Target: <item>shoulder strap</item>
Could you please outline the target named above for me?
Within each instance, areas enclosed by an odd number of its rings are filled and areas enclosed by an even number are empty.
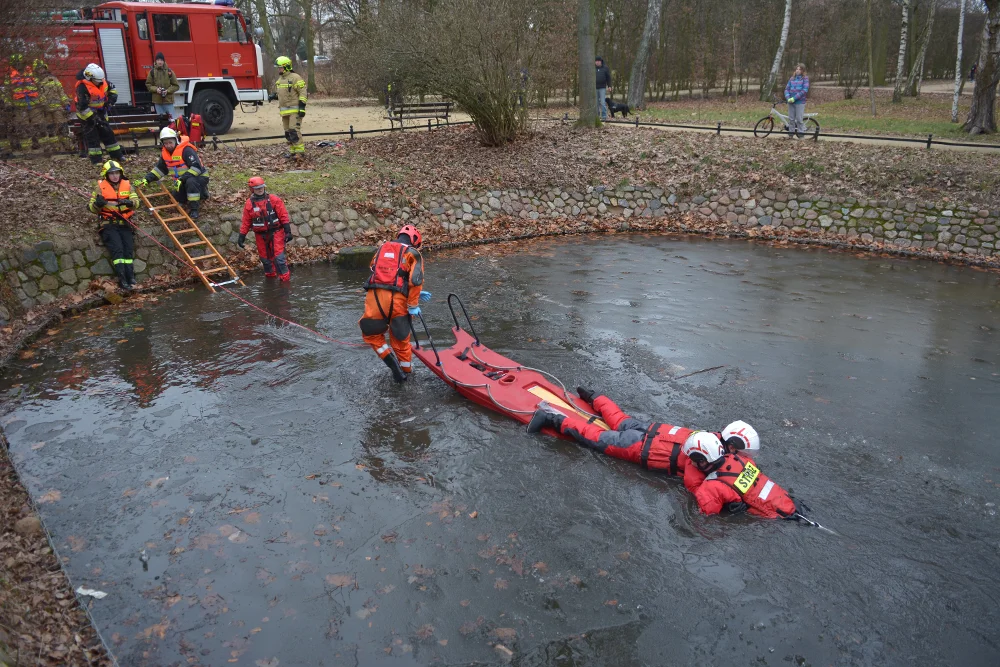
[[[653,441],[656,437],[663,423],[654,423],[647,432],[641,452],[641,463],[643,467],[647,467],[650,449]]]

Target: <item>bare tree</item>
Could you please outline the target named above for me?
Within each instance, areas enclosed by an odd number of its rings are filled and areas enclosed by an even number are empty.
[[[951,123],[958,123],[958,104],[961,90],[964,79],[964,73],[962,61],[963,53],[963,39],[966,8],[966,4],[967,0],[960,0],[960,10],[957,40],[954,93],[953,97]]]
[[[902,17],[900,33],[900,38],[895,82],[892,100],[894,104],[902,101],[905,80],[907,51],[909,38],[909,25],[912,2],[912,0],[902,0]]]
[[[1000,82],[1000,0],[982,0],[987,12],[981,40],[981,51],[977,67],[975,86],[971,108],[963,129],[974,135],[995,132],[997,128],[995,118],[995,103],[997,87]]]
[[[877,116],[876,104],[874,90],[874,70],[873,47],[872,4],[873,0],[867,0],[867,21],[868,43],[868,78],[869,90],[871,113],[873,118]]]
[[[928,16],[921,39],[918,53],[914,61],[907,78],[904,91],[906,95],[915,97],[918,93],[918,82],[922,77],[923,70],[927,52],[933,32],[933,28],[937,7],[937,0],[931,0]]]
[[[634,109],[640,109],[645,108],[645,93],[650,52],[655,41],[657,41],[660,28],[663,0],[648,0],[648,5],[644,28],[631,72],[627,102]]]
[[[760,99],[768,102],[774,90],[783,59],[788,37],[791,19],[792,0],[785,0],[785,8],[781,34],[778,48],[765,85],[761,86],[760,93]]]
[[[579,116],[578,125],[586,127],[596,127],[599,123],[599,116],[597,106],[594,29],[593,0],[578,0],[577,24],[578,50],[579,110]]]
[[[315,55],[314,35],[313,26],[313,0],[302,0],[301,4],[305,23],[305,35],[307,82],[307,92],[312,93],[316,92],[317,88],[315,78],[315,65],[314,61]]]

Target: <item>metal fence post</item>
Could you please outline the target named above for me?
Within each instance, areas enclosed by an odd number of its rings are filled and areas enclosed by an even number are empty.
[[[929,134],[927,140],[926,145],[926,149],[929,150],[931,149],[932,139],[933,134]]]
[[[354,138],[354,130],[353,125],[350,125],[349,128],[350,139],[353,140]]]
[[[717,125],[717,136],[721,136],[721,122],[718,122]]]

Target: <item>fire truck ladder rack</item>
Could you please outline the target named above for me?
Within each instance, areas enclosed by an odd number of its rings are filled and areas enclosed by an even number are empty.
[[[144,204],[162,226],[179,250],[189,267],[193,268],[210,292],[215,292],[217,287],[230,284],[245,285],[235,271],[215,248],[202,231],[175,199],[162,183],[159,191],[146,194],[140,190],[139,194]],[[220,274],[229,279],[222,282],[214,282],[213,277]],[[190,254],[192,249],[199,250],[199,254]],[[197,240],[192,240],[192,235],[196,236]],[[158,202],[155,206],[151,200]]]

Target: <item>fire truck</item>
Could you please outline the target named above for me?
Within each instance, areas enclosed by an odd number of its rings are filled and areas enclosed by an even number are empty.
[[[111,1],[80,12],[54,12],[47,21],[31,26],[36,33],[27,38],[41,47],[51,70],[62,82],[72,98],[82,69],[91,62],[101,65],[119,94],[114,114],[145,113],[152,111],[151,93],[144,86],[156,53],[162,53],[168,65],[176,74],[180,87],[175,96],[175,106],[184,114],[200,114],[208,135],[220,135],[230,131],[236,106],[247,108],[263,104],[269,97],[261,79],[264,69],[261,48],[255,43],[242,13],[231,5],[192,3],[185,4]]]

